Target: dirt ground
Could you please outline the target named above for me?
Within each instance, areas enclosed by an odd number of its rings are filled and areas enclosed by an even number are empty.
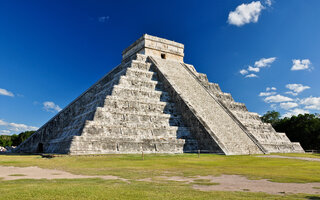
[[[203,191],[239,191],[258,192],[262,192],[270,194],[292,194],[301,193],[316,194],[320,194],[320,183],[282,183],[272,182],[265,179],[259,180],[250,180],[245,177],[237,175],[223,175],[218,177],[210,176],[199,176],[194,178],[176,177],[160,177],[166,180],[181,181],[187,182],[193,185],[193,188]],[[214,185],[201,185],[193,184],[198,179],[205,179],[210,180],[211,183],[219,183]]]
[[[58,170],[44,169],[37,167],[24,167],[0,166],[0,178],[3,178],[3,180],[7,180],[28,179],[68,179],[89,178],[100,178],[108,180],[116,180],[114,179],[122,180],[127,182],[129,180],[114,176],[93,176],[77,175],[73,174],[63,171]]]
[[[218,177],[212,176],[199,176],[190,178],[184,177],[173,176],[173,177],[166,176],[162,176],[156,177],[158,179],[176,181],[180,181],[185,182],[192,185],[193,188],[198,190],[205,191],[237,191],[258,192],[262,192],[270,194],[293,194],[297,193],[320,194],[320,183],[281,183],[271,182],[267,180],[250,180],[245,177],[237,175],[223,175]],[[108,180],[112,180],[116,179],[121,180],[126,182],[130,182],[130,180],[125,179],[115,176],[93,176],[77,175],[69,173],[64,171],[47,169],[42,169],[38,167],[12,167],[0,166],[0,177],[4,180],[31,179],[67,179],[90,178],[100,178]],[[207,184],[209,185],[197,184],[199,179],[206,180],[214,185]],[[153,182],[152,178],[138,180],[141,181]]]

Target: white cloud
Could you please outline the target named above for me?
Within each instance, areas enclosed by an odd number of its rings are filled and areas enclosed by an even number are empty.
[[[275,92],[260,92],[259,96],[269,96],[274,95],[277,93]]]
[[[266,92],[260,92],[259,96],[268,96],[275,95],[276,94],[275,90],[276,92],[276,88],[274,87],[267,87],[266,90]]]
[[[291,91],[287,91],[289,92],[285,92],[285,94],[289,94],[295,96],[297,96],[299,94]]]
[[[243,75],[248,74],[248,71],[244,69],[243,69],[239,71],[241,75],[242,74]]]
[[[24,131],[37,130],[38,128],[38,127],[26,125],[24,124],[20,124],[11,122],[7,122],[3,120],[0,120],[0,126],[2,126],[7,129],[6,130],[2,130],[1,129],[0,134],[6,134],[6,135],[10,134],[19,133]]]
[[[309,59],[304,59],[302,60],[298,59],[294,59],[292,60],[293,64],[293,65],[291,69],[293,71],[299,70],[303,70],[310,69],[310,67],[311,63]]]
[[[258,22],[259,17],[261,12],[264,7],[261,3],[260,1],[254,1],[248,4],[242,4],[237,7],[235,11],[231,11],[229,14],[228,19],[228,23],[233,25],[240,26],[244,25],[245,24],[253,22],[254,23]]]
[[[257,67],[261,67],[259,68],[270,66],[276,59],[276,57],[272,57],[270,58],[262,58],[258,61],[255,62],[255,66]]]
[[[267,91],[273,90],[276,91],[278,89],[274,87],[267,87],[266,90]]]
[[[0,119],[0,126],[6,126],[8,123]]]
[[[269,103],[273,103],[284,102],[292,101],[294,100],[288,97],[284,96],[278,94],[278,95],[269,96],[264,99],[265,102]]]
[[[261,69],[257,67],[257,68],[250,66],[248,67],[248,71],[259,72],[260,70]]]
[[[301,100],[300,103],[304,105],[305,105],[306,110],[307,109],[320,110],[320,97],[311,97],[313,96],[306,98]]]
[[[294,96],[296,96],[300,93],[307,89],[311,89],[310,88],[309,86],[304,86],[301,84],[287,84],[286,87],[287,88],[293,91],[286,92],[286,94],[290,94]]]
[[[310,111],[298,108],[295,109],[291,110],[283,115],[283,117],[290,117],[294,115],[294,116],[298,116],[300,114],[310,113],[308,112]]]
[[[280,103],[280,107],[286,110],[288,110],[292,108],[300,106],[296,103],[294,102],[286,102],[284,103]]]
[[[14,97],[14,94],[11,92],[5,89],[0,88],[0,95],[8,96],[13,97]]]
[[[45,101],[47,102],[43,102],[43,109],[49,112],[58,112],[62,110],[59,106],[54,103],[55,102]]]
[[[255,78],[259,77],[255,74],[248,74],[250,75],[246,75],[245,78]]]

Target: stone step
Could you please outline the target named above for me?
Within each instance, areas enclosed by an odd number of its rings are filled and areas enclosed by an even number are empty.
[[[186,138],[190,137],[190,133],[188,128],[186,127],[174,127],[174,126],[162,128],[157,128],[135,127],[123,127],[115,125],[113,126],[107,126],[90,124],[90,125],[85,126],[83,133],[84,135],[101,136],[115,136],[120,137],[129,136],[146,138],[149,137],[169,137],[182,138]]]
[[[248,129],[257,130],[262,130],[273,131],[274,133],[274,130],[271,124],[267,123],[266,123],[260,122],[262,123],[255,123],[257,124],[249,123],[243,123]]]
[[[173,123],[169,123],[168,121],[158,121],[154,123],[152,121],[151,123],[148,121],[144,122],[142,121],[138,123],[137,122],[127,121],[120,121],[116,122],[112,121],[107,121],[99,120],[97,121],[86,121],[86,123],[90,122],[94,123],[91,125],[106,126],[110,126],[119,125],[125,127],[134,127],[139,128],[143,127],[158,128],[163,128],[173,126],[180,126],[180,123],[179,125]],[[182,127],[184,125],[182,124],[181,124]]]
[[[209,83],[208,79],[206,74],[197,72],[196,74],[198,78],[198,80],[199,78],[201,82]]]
[[[232,111],[248,111],[244,103],[233,102],[223,101],[224,105]]]
[[[156,73],[151,71],[147,71],[133,68],[127,68],[127,70],[125,76],[141,80],[150,80],[155,79],[156,75]]]
[[[104,105],[103,110],[108,111],[114,111],[119,110],[124,111],[143,112],[164,113],[168,113],[172,114],[176,113],[175,106],[175,104],[171,102],[151,101],[147,100],[145,101],[133,99],[120,99],[116,97],[112,96],[108,96],[105,101]]]
[[[128,138],[121,138],[99,137],[91,137],[75,136],[72,145],[70,149],[70,153],[75,154],[87,154],[87,152],[99,154],[100,153],[141,153],[142,151],[145,153],[183,153],[183,147],[186,142],[182,139],[167,139],[169,140],[161,139],[143,139],[139,140]]]
[[[219,85],[217,83],[213,83],[209,82],[209,86],[208,86],[211,92],[212,91],[213,93],[218,92],[222,92]]]
[[[73,139],[75,142],[80,141],[98,141],[115,142],[115,143],[118,142],[143,142],[147,141],[151,143],[179,143],[184,144],[185,142],[185,140],[183,139],[171,138],[147,138],[147,139],[132,137],[115,137],[103,136],[105,137],[97,136],[98,137],[90,136],[74,136]]]
[[[259,117],[258,113],[249,112],[237,111],[232,111],[233,114],[237,116],[241,121],[241,119],[248,120],[256,120],[261,121],[260,117]]]
[[[144,101],[148,101],[154,100],[159,101],[157,100],[164,101],[169,101],[170,99],[170,97],[168,93],[163,91],[159,91],[147,89],[145,89],[129,88],[117,85],[113,87],[112,96],[115,96],[120,97],[124,99],[138,99]]]
[[[151,65],[151,63],[144,62],[137,60],[132,60],[132,61],[128,63],[128,68],[138,69],[139,70],[150,71]]]
[[[121,76],[120,80],[119,85],[128,88],[142,89],[151,90],[157,90],[155,89],[160,87],[158,86],[162,86],[162,84],[156,81],[150,80],[142,80],[136,79],[129,77],[125,76]]]
[[[234,100],[231,95],[230,93],[216,92],[214,92],[214,94],[219,100],[223,101],[234,102]]]
[[[147,55],[137,53],[137,55],[136,53],[133,59],[134,60],[141,62],[146,62],[148,56],[145,56]]]
[[[189,131],[189,127],[186,127],[182,125],[180,126],[175,126],[168,124],[161,125],[157,124],[147,123],[127,123],[123,122],[118,124],[108,124],[108,122],[100,121],[95,121],[87,120],[85,123],[85,127],[91,127],[95,126],[100,127],[118,127],[118,128],[122,127],[134,129],[136,128],[143,129],[174,129],[174,130],[178,129],[182,131]]]
[[[96,121],[102,121],[106,122],[110,124],[114,124],[126,122],[127,123],[147,124],[149,123],[166,125],[167,124],[175,126],[178,126],[183,123],[181,117],[173,116],[169,114],[160,113],[160,114],[149,113],[139,112],[127,112],[121,111],[111,112],[107,112],[102,108],[98,107],[93,120]]]
[[[118,84],[119,80],[121,76],[125,75],[126,71],[127,71],[126,67],[121,67],[123,68],[119,69],[119,73],[118,71],[114,76],[111,77],[113,78],[107,79],[105,80],[100,82],[98,86],[100,89],[101,90],[105,90],[107,88],[112,88],[112,86]],[[101,91],[100,92],[96,91],[95,94],[99,94]]]
[[[253,133],[253,134],[260,143],[282,143],[287,141],[282,140],[281,136],[280,136],[276,134],[274,133],[276,132],[256,132],[258,133]]]
[[[98,99],[104,97],[108,95],[111,95],[114,88],[114,87],[118,86],[120,81],[120,77],[123,77],[121,76],[116,80],[114,80],[114,82],[109,84],[105,84],[100,91],[95,94],[95,98]]]
[[[287,141],[285,142],[291,143],[291,142],[287,136],[286,133],[278,132],[276,132],[276,135],[280,135],[278,136],[282,138],[282,141]]]

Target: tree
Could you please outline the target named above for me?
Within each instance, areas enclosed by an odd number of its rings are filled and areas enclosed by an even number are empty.
[[[23,142],[35,132],[36,131],[27,131],[23,132],[18,135],[14,134],[10,136],[11,135],[0,135],[0,146],[6,147],[7,146],[17,146]]]
[[[261,120],[266,123],[271,123],[273,125],[279,121],[280,117],[280,113],[273,110],[274,111],[269,111],[261,117]]]
[[[300,142],[300,143],[304,149],[309,150],[320,150],[320,118],[318,117],[314,114],[305,114],[303,115],[301,114],[297,116],[293,116],[290,118],[285,118],[280,120],[276,123],[273,125],[276,131],[279,132],[285,132],[291,141],[296,142]]]
[[[262,122],[271,123],[274,128],[277,132],[285,132],[289,139],[293,142],[300,142],[301,146],[306,150],[320,150],[320,118],[319,114],[308,114],[293,116],[289,118],[287,117],[280,119],[280,114],[275,111],[269,111],[261,117]]]

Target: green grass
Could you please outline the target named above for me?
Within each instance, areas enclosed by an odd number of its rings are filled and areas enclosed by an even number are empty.
[[[11,174],[8,176],[25,176],[27,175],[21,174]]]
[[[15,166],[19,167],[36,166],[43,168],[55,169],[67,171],[75,174],[92,175],[113,175],[129,179],[129,183],[118,180],[86,179],[76,179],[66,180],[62,179],[48,180],[41,180],[25,179],[10,181],[5,181],[0,179],[0,199],[66,199],[70,200],[75,199],[167,199],[192,199],[196,200],[205,199],[320,199],[320,195],[310,195],[306,194],[292,195],[285,194],[281,195],[270,195],[263,193],[253,193],[244,189],[244,192],[224,192],[216,191],[204,192],[193,189],[191,185],[214,185],[218,183],[213,183],[206,179],[198,178],[192,183],[173,181],[160,180],[157,176],[179,176],[192,177],[212,175],[231,174],[243,175],[251,179],[259,179],[263,178],[279,182],[320,182],[320,162],[312,162],[292,159],[270,158],[264,158],[252,156],[228,156],[205,154],[199,157],[195,154],[171,155],[154,155],[146,154],[143,161],[140,155],[114,155],[92,156],[68,156],[58,157],[51,159],[45,159],[40,156],[0,155],[0,166]],[[151,178],[154,182],[140,181],[137,179]],[[295,154],[300,157],[306,154]],[[280,154],[286,156],[288,154]]]
[[[143,161],[140,155],[115,155],[93,156],[70,156],[58,157],[51,159],[44,159],[39,156],[24,156],[0,155],[0,165],[7,166],[16,166],[20,167],[33,166],[37,166],[44,168],[64,170],[75,174],[92,175],[115,175],[123,178],[134,179],[150,178],[161,175],[172,176],[185,176],[187,177],[201,175],[205,176],[210,175],[232,174],[243,175],[251,179],[267,179],[278,182],[320,182],[320,162],[314,162],[292,159],[270,158],[266,158],[251,156],[227,156],[206,154],[202,155],[198,158],[196,154],[168,155],[162,155],[146,154]],[[305,154],[296,154],[300,156]]]
[[[320,198],[319,196],[311,196],[306,194],[292,195],[270,195],[263,193],[239,192],[204,192],[192,189],[191,186],[186,184],[177,182],[163,183],[151,183],[136,181],[129,183],[118,181],[95,179],[77,179],[73,180],[27,180],[5,181],[0,181],[0,199],[36,199],[47,200],[52,199],[57,200],[66,199],[71,200],[75,199],[80,200],[89,199],[113,199],[111,200],[124,199],[138,200],[145,199],[171,200],[186,199],[194,200],[213,199],[233,199],[237,200],[256,199],[303,199],[307,198],[311,199]]]

